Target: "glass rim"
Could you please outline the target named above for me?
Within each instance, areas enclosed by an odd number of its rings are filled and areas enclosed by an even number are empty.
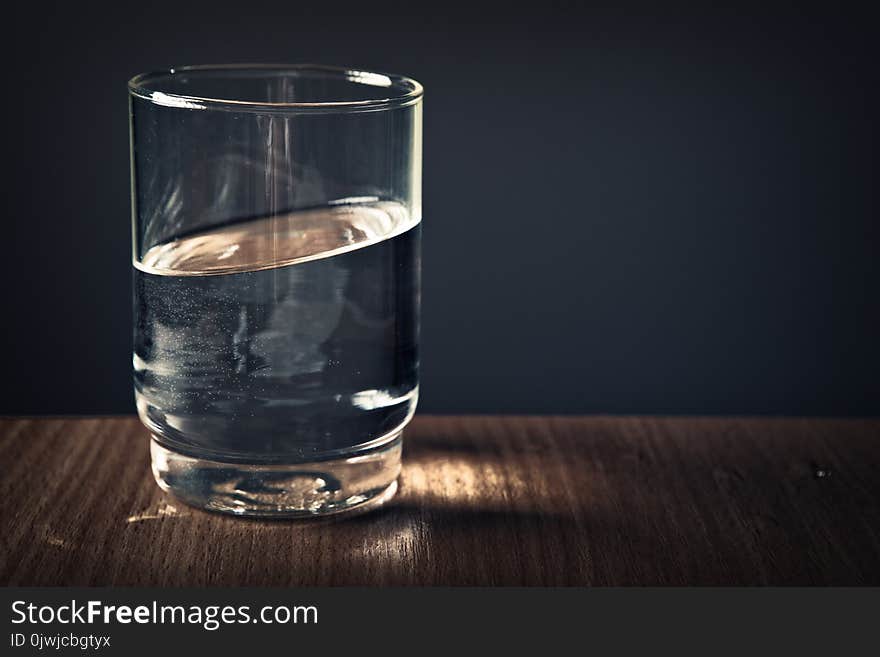
[[[412,105],[420,101],[424,92],[422,85],[416,80],[402,75],[362,70],[348,67],[314,64],[241,63],[232,64],[189,65],[138,74],[127,81],[130,95],[162,106],[202,110],[221,110],[241,112],[258,111],[322,112],[371,111],[384,110]],[[333,78],[341,78],[348,82],[400,91],[381,98],[368,98],[352,100],[303,101],[259,101],[180,94],[146,86],[172,78],[179,73],[221,73],[225,71],[232,73],[246,71],[300,74],[311,73]]]

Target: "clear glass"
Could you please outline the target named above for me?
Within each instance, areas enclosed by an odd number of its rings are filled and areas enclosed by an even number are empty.
[[[317,66],[235,65],[183,68],[137,76],[130,81],[134,299],[134,384],[138,415],[151,432],[152,470],[159,485],[193,506],[241,515],[310,516],[375,505],[393,496],[400,467],[402,430],[414,414],[418,397],[421,185],[421,85],[401,76]]]

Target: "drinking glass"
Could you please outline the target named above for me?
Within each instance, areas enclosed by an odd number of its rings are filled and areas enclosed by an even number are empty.
[[[140,75],[129,81],[131,150],[134,288],[134,386],[138,414],[151,433],[152,470],[159,485],[189,504],[215,511],[258,516],[313,516],[379,504],[395,494],[400,466],[402,430],[414,414],[418,397],[420,268],[422,85],[403,76],[313,65],[227,65],[187,67]]]

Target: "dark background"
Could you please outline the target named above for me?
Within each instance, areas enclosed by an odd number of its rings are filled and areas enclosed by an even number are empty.
[[[809,14],[803,7],[688,11],[656,6],[580,7],[580,3],[546,3],[533,7],[398,3],[215,2],[205,3],[32,4],[7,18],[3,28],[6,179],[2,267],[3,413],[132,413],[129,185],[126,80],[136,73],[180,64],[271,61],[329,63],[410,74],[425,84],[423,340],[422,412],[880,414],[876,192],[877,49],[874,22],[846,7]]]

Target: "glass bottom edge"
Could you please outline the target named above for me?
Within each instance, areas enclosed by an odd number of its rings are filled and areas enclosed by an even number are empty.
[[[267,518],[314,518],[337,514],[368,511],[385,503],[396,493],[401,464],[402,430],[379,446],[351,457],[343,457],[291,465],[279,465],[228,463],[179,453],[164,446],[153,436],[151,440],[152,473],[159,487],[190,506],[209,511],[244,517]]]

